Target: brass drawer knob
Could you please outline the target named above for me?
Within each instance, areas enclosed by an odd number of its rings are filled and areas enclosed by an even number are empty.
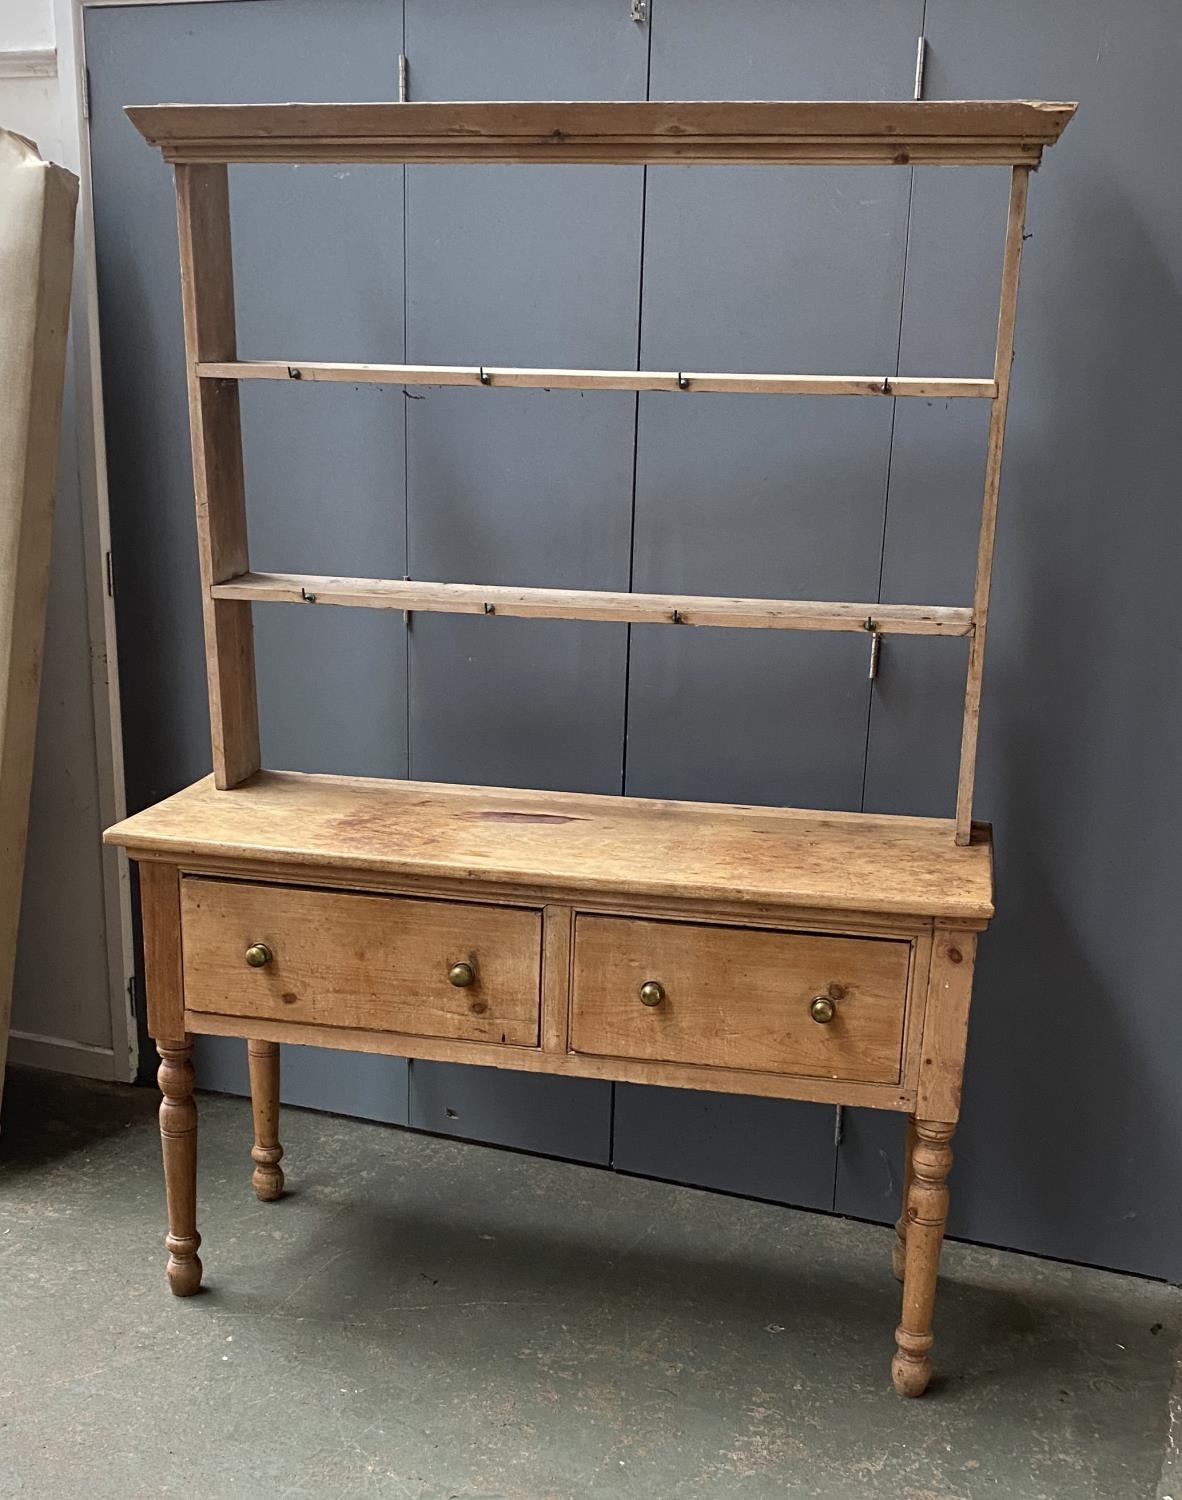
[[[265,943],[254,943],[247,948],[245,954],[245,961],[250,967],[260,968],[270,963],[273,956],[271,949]]]
[[[660,982],[653,980],[647,980],[640,986],[639,995],[642,1004],[649,1007],[657,1006],[664,1001],[666,994],[664,987]]]
[[[813,998],[809,1007],[811,1018],[819,1024],[828,1024],[834,1020],[836,1013],[836,1006],[833,1000],[828,996],[819,995]]]
[[[467,962],[459,962],[451,966],[448,972],[448,980],[454,987],[465,988],[474,985],[476,981],[476,972],[474,966]]]

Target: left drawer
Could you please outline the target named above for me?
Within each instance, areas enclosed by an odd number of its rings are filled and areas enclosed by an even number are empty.
[[[392,896],[373,896],[195,877],[182,880],[181,909],[185,1006],[189,1011],[522,1046],[539,1045],[541,914],[538,910]]]

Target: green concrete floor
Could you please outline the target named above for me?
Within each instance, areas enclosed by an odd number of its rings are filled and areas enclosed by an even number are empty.
[[[1182,1500],[1170,1471],[1170,1395],[1182,1294],[1161,1284],[955,1244],[946,1247],[938,1316],[937,1379],[923,1401],[901,1402],[888,1382],[899,1289],[890,1274],[888,1230],[302,1111],[283,1112],[290,1196],[265,1206],[249,1190],[250,1110],[239,1100],[201,1095],[201,1225],[208,1290],[187,1302],[171,1298],[163,1281],[162,1200],[152,1093],[11,1070],[0,1139],[0,1495],[96,1500],[149,1496],[426,1500],[564,1500],[568,1497],[792,1497],[932,1500]]]

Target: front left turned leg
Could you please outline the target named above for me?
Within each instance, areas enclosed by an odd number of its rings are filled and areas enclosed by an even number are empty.
[[[939,1262],[948,1206],[947,1180],[953,1158],[950,1143],[956,1127],[952,1124],[916,1119],[906,1211],[905,1264],[902,1316],[896,1332],[897,1351],[892,1362],[892,1379],[897,1393],[911,1398],[924,1394],[932,1374],[928,1352],[934,1343],[932,1327]]]
[[[159,1115],[169,1228],[164,1242],[169,1252],[166,1274],[173,1294],[179,1297],[191,1296],[201,1288],[202,1264],[197,1252],[201,1242],[196,1226],[197,1109],[193,1100],[194,1074],[191,1063],[192,1039],[186,1035],[182,1040],[156,1042],[161,1060],[157,1078],[162,1095]]]
[[[280,1067],[279,1043],[249,1038],[247,1043],[255,1140],[251,1155],[255,1165],[252,1180],[256,1196],[263,1202],[274,1201],[281,1196],[284,1186],[284,1175],[279,1163],[284,1153],[278,1137]]]

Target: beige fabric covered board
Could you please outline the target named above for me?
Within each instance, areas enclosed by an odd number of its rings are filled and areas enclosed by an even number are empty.
[[[0,128],[0,1098],[7,1048],[40,680],[71,281],[78,179],[63,168],[44,162],[32,142]]]

